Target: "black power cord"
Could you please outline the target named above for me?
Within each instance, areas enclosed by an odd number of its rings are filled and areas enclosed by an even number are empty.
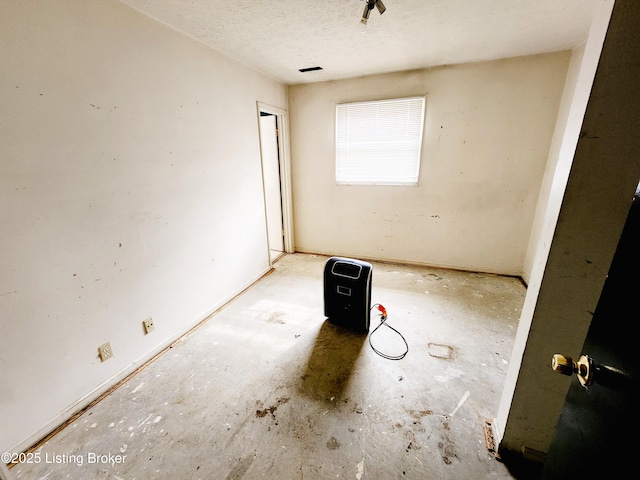
[[[371,308],[372,311],[376,307],[381,313],[381,320],[379,324],[370,332],[369,337],[369,343],[374,352],[380,356],[386,359],[391,360],[401,360],[408,354],[409,348],[407,341],[401,333],[386,322],[387,318],[387,313],[385,307],[380,304],[376,303]],[[371,341],[371,337],[383,324],[398,334],[404,343],[406,347],[405,351],[399,355],[389,355],[382,352],[376,349],[373,345]]]

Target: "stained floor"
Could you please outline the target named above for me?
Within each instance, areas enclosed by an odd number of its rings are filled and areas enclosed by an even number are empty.
[[[389,314],[387,323],[401,332],[410,349],[402,360],[389,360],[375,353],[368,341],[379,351],[390,356],[402,354],[405,346],[398,334],[383,326],[370,338],[327,322],[323,314],[323,269],[328,257],[304,254],[285,255],[274,266],[274,272],[265,277],[39,448],[40,458],[55,462],[15,466],[11,473],[18,479],[331,479],[512,479],[516,476],[487,449],[484,424],[496,415],[526,289],[517,278],[373,262],[372,302],[384,304]],[[372,328],[379,323],[377,314],[372,316]]]

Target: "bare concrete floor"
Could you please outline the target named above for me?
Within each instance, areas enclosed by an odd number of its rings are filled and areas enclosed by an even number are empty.
[[[491,275],[374,263],[372,301],[388,308],[388,323],[404,334],[410,349],[406,357],[398,362],[382,358],[370,348],[367,338],[326,322],[323,313],[322,273],[327,257],[294,253],[280,259],[271,273],[39,448],[40,455],[61,463],[18,465],[11,470],[17,479],[258,479],[509,479],[517,477],[487,450],[483,424],[496,414],[526,289],[518,279]],[[393,355],[402,352],[404,345],[393,331],[382,327],[371,340],[378,350]],[[371,328],[380,321],[374,314]]]

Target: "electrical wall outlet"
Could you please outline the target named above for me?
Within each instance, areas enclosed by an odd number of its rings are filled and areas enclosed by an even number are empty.
[[[148,334],[155,329],[153,319],[150,317],[143,321],[143,326],[145,334]]]
[[[111,347],[110,342],[107,342],[99,347],[98,348],[99,356],[102,362],[103,362],[112,357],[113,356],[113,352]]]

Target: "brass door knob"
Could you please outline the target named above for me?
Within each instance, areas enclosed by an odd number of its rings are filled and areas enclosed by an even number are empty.
[[[571,357],[567,357],[561,354],[554,354],[552,360],[551,366],[553,370],[561,374],[569,376],[573,375],[574,371],[573,361],[572,361]]]
[[[588,355],[581,355],[577,362],[570,357],[560,354],[554,354],[552,358],[551,366],[553,370],[564,375],[570,376],[576,374],[581,384],[585,388],[591,384],[593,380],[593,363],[591,359]]]

